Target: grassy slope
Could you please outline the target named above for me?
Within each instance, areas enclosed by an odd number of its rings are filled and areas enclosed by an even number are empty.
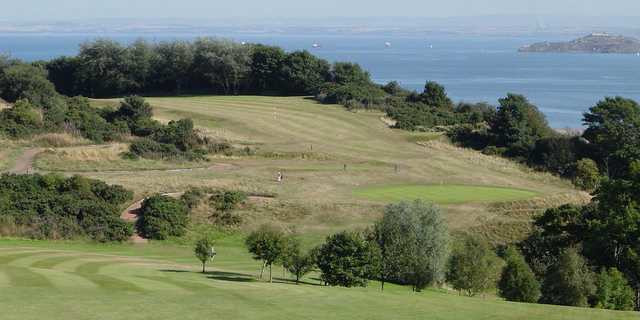
[[[386,201],[363,199],[353,196],[353,190],[366,186],[447,184],[503,187],[535,191],[543,198],[550,195],[567,194],[578,195],[568,183],[546,174],[535,173],[513,162],[454,147],[429,134],[416,134],[388,128],[380,119],[382,114],[378,112],[349,112],[339,106],[320,105],[311,100],[297,97],[269,97],[239,96],[235,97],[201,97],[149,98],[157,118],[163,121],[185,117],[193,118],[197,126],[214,136],[226,138],[239,145],[248,144],[258,149],[258,156],[235,159],[217,159],[213,161],[234,164],[230,170],[217,170],[170,172],[97,172],[89,175],[112,182],[123,184],[141,193],[156,191],[165,192],[180,191],[190,185],[222,186],[250,191],[274,193],[283,204],[279,211],[265,210],[247,213],[250,227],[268,221],[289,225],[304,233],[322,235],[344,228],[367,226],[379,213]],[[503,216],[490,212],[484,203],[445,204],[449,225],[454,229],[464,230],[481,225],[505,220]],[[285,183],[279,184],[274,181],[277,171],[284,171]],[[116,103],[112,101],[98,101],[102,104]],[[526,224],[526,219],[513,223]],[[496,200],[510,200],[496,196]]]
[[[361,188],[354,191],[355,196],[376,200],[392,202],[406,200],[425,199],[440,204],[452,204],[519,200],[531,198],[537,195],[535,192],[510,188],[487,187],[479,186],[445,185],[431,185],[427,186],[405,185],[400,185],[396,186],[378,186]]]
[[[506,319],[638,319],[637,314],[575,308],[509,303],[492,299],[458,297],[456,294],[433,290],[414,295],[408,288],[387,285],[384,294],[379,291],[376,283],[367,288],[338,288],[320,287],[314,277],[304,279],[305,284],[296,285],[278,278],[275,284],[260,282],[253,279],[258,267],[241,248],[239,238],[228,238],[219,242],[217,249],[219,255],[207,275],[198,273],[199,266],[192,257],[190,248],[161,244],[151,244],[147,246],[121,245],[93,245],[89,244],[0,240],[0,307],[3,319],[41,319],[45,314],[47,319],[200,319],[204,318],[227,319]],[[280,275],[279,269],[273,272]]]

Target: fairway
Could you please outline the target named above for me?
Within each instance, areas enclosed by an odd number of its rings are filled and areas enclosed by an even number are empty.
[[[538,194],[531,191],[516,189],[499,187],[479,186],[453,185],[398,185],[394,186],[379,186],[359,188],[354,191],[355,196],[377,201],[392,202],[406,200],[414,200],[419,199],[441,204],[455,204],[475,202],[495,202],[521,200],[534,197]]]
[[[252,260],[242,247],[240,238],[219,239],[217,246],[218,255],[206,274],[199,273],[199,264],[192,255],[192,248],[163,243],[153,243],[143,246],[124,244],[105,245],[69,242],[0,240],[0,317],[4,320],[49,319],[296,319],[408,319],[447,320],[472,319],[514,320],[518,319],[541,320],[638,319],[637,314],[599,310],[502,302],[494,298],[474,298],[460,297],[456,293],[433,289],[414,294],[408,287],[386,285],[384,293],[379,291],[379,284],[372,282],[368,288],[337,288],[321,286],[315,275],[304,279],[304,284],[296,285],[287,279],[281,279],[281,269],[273,269],[277,280],[272,284],[256,280],[255,275],[259,270],[259,263]]]

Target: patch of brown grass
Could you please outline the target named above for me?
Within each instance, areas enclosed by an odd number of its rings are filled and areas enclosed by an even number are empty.
[[[32,139],[32,144],[42,147],[49,147],[56,148],[76,146],[92,144],[89,140],[73,135],[66,133],[47,133],[36,136]]]

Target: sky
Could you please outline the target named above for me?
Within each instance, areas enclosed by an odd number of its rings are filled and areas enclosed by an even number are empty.
[[[360,17],[379,17],[400,16],[423,17],[446,17],[500,15],[559,15],[582,16],[625,16],[640,15],[640,0],[450,0],[276,0],[92,0],[0,0],[0,19],[7,21],[18,20],[78,20],[102,18],[151,18],[202,19],[244,19],[249,20],[295,18]]]

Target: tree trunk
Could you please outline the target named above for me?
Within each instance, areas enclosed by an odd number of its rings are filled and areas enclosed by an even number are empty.
[[[206,272],[205,268],[206,264],[206,262],[203,262],[202,265],[202,273],[205,273]]]
[[[381,290],[383,293],[384,289],[384,283],[385,285],[384,277],[381,281]]]
[[[266,264],[266,261],[263,261],[263,263],[260,274],[260,280],[264,279],[263,278],[263,275]]]
[[[269,282],[272,283],[272,264],[270,264],[269,267]]]

